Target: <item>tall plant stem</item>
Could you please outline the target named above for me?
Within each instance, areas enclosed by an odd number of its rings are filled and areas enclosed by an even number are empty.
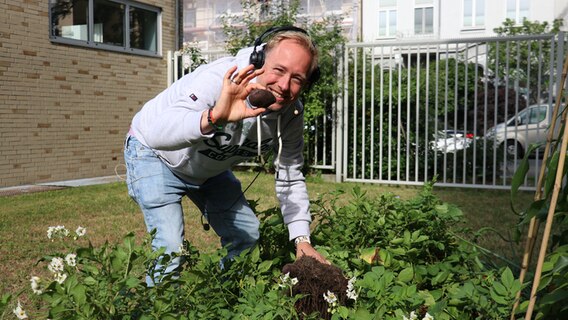
[[[525,316],[525,320],[530,320],[533,312],[536,301],[536,295],[540,282],[544,261],[546,254],[548,242],[550,235],[557,202],[562,185],[562,181],[564,174],[564,165],[566,158],[566,153],[568,146],[568,131],[566,127],[566,116],[567,112],[564,109],[562,116],[563,129],[558,164],[551,201],[548,212],[542,239],[535,273],[533,281],[529,303]],[[534,216],[530,222],[528,239],[523,257],[522,267],[520,277],[520,282],[523,283],[528,267],[536,239],[537,233],[540,225]],[[551,127],[549,131],[545,150],[544,159],[547,159],[552,142],[552,138],[556,124],[556,120],[562,99],[564,85],[568,71],[568,54],[565,59],[562,75],[560,90],[557,97],[553,115]],[[541,191],[544,177],[545,166],[543,165],[540,172],[538,184],[535,194],[535,200],[542,200],[542,195]],[[520,296],[519,292],[510,318],[514,320],[514,313],[519,304]]]

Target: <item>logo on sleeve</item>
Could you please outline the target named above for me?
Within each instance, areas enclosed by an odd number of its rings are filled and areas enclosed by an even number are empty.
[[[189,96],[193,101],[197,101],[198,99],[196,95],[192,93],[192,94],[189,95]]]

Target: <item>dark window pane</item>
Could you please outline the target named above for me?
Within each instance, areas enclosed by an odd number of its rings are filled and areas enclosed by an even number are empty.
[[[153,51],[157,51],[157,13],[151,11],[130,7],[130,46],[133,48]]]
[[[93,33],[94,37],[93,41],[112,45],[124,46],[124,14],[125,9],[123,4],[121,4],[105,0],[94,0],[94,28]]]
[[[51,22],[52,26],[51,31],[51,35],[54,36],[67,38],[88,41],[88,0],[51,0]]]

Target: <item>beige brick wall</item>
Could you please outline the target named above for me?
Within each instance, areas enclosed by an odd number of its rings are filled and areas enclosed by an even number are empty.
[[[154,5],[162,9],[162,58],[146,57],[53,43],[49,41],[48,0],[0,0],[0,187],[114,175],[116,168],[119,173],[124,173],[122,150],[124,137],[132,117],[144,103],[166,87],[166,52],[174,48],[175,24],[175,1],[165,0],[144,0],[140,2]]]

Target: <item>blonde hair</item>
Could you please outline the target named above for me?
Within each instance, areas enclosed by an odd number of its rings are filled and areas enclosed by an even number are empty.
[[[312,57],[311,63],[308,76],[311,77],[314,71],[318,67],[319,57],[319,53],[315,45],[309,35],[305,33],[298,31],[290,30],[278,32],[268,40],[264,48],[265,56],[268,56],[271,50],[275,47],[281,42],[285,40],[293,40],[301,46],[309,51]]]

